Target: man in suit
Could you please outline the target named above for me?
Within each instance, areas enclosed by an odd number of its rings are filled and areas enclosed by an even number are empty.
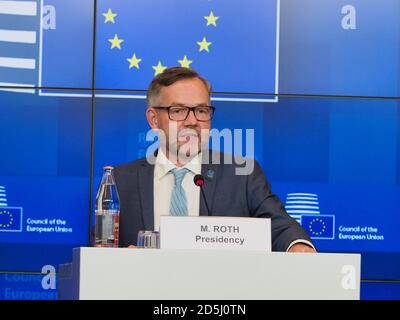
[[[244,175],[237,175],[238,165],[233,161],[226,161],[226,155],[207,150],[209,132],[214,109],[210,104],[210,96],[211,88],[208,82],[192,69],[177,67],[168,69],[154,78],[148,89],[146,118],[151,128],[159,132],[159,148],[153,158],[141,159],[115,168],[115,177],[121,203],[120,222],[120,246],[124,247],[136,244],[138,230],[158,230],[161,215],[222,216],[271,217],[272,251],[305,252],[316,252],[307,233],[298,223],[287,214],[278,198],[272,194],[261,168],[255,160],[251,171]],[[206,201],[200,196],[200,188],[193,183],[193,177],[197,174],[202,174],[205,178],[204,190]]]

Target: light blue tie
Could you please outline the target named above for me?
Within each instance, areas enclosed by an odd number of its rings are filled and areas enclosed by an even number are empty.
[[[170,210],[170,214],[174,216],[184,216],[188,215],[187,200],[185,192],[182,186],[182,182],[184,177],[189,170],[185,168],[179,170],[175,168],[171,170],[175,177],[175,182],[171,197]]]

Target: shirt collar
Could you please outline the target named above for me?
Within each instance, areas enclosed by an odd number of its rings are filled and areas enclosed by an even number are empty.
[[[186,165],[182,167],[178,167],[169,160],[161,150],[159,148],[155,164],[155,176],[159,179],[163,178],[169,172],[173,169],[176,168],[180,169],[182,168],[186,168],[190,171],[195,174],[201,174],[201,164],[202,154],[201,152],[193,158]]]

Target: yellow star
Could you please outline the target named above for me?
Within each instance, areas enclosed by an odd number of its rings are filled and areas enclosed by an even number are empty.
[[[200,47],[199,50],[200,52],[204,50],[207,50],[205,51],[209,52],[209,48],[208,47],[212,44],[211,42],[207,42],[206,37],[203,37],[202,41],[201,42],[197,42],[197,43]]]
[[[114,14],[110,8],[109,8],[107,12],[102,14],[105,18],[105,19],[104,23],[111,22],[111,23],[115,23],[115,22],[114,18],[118,15],[115,13]]]
[[[108,39],[109,43],[110,41],[112,45],[111,44],[111,49],[115,48],[116,46],[119,49],[121,49],[121,44],[124,40],[123,39],[119,39],[117,35],[116,33],[113,39]]]
[[[188,60],[188,59],[186,55],[185,54],[183,60],[178,60],[179,64],[180,62],[181,67],[190,68],[190,64],[194,61],[190,60]]]
[[[213,11],[211,11],[209,16],[204,16],[204,17],[207,21],[207,25],[205,26],[214,25],[216,28],[217,24],[216,23],[219,18],[218,16],[214,16]]]
[[[155,70],[155,74],[154,74],[155,76],[162,73],[167,67],[162,65],[161,62],[162,61],[159,61],[157,66],[153,66],[151,67]]]
[[[130,69],[133,67],[137,67],[135,68],[139,69],[139,61],[140,63],[142,59],[137,58],[136,55],[137,54],[133,54],[132,58],[128,58],[127,61],[130,62],[129,70]]]

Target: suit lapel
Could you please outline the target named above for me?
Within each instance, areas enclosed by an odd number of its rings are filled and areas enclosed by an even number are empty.
[[[205,180],[205,183],[203,189],[204,193],[212,216],[213,214],[213,203],[216,187],[217,182],[218,172],[220,165],[215,164],[211,164],[211,156],[208,161],[204,164],[202,164],[201,174],[202,174]],[[200,216],[207,216],[208,212],[202,195],[200,195]]]
[[[151,165],[145,161],[142,165],[141,170],[139,170],[139,186],[141,202],[142,210],[142,214],[145,230],[154,230],[154,165]]]

